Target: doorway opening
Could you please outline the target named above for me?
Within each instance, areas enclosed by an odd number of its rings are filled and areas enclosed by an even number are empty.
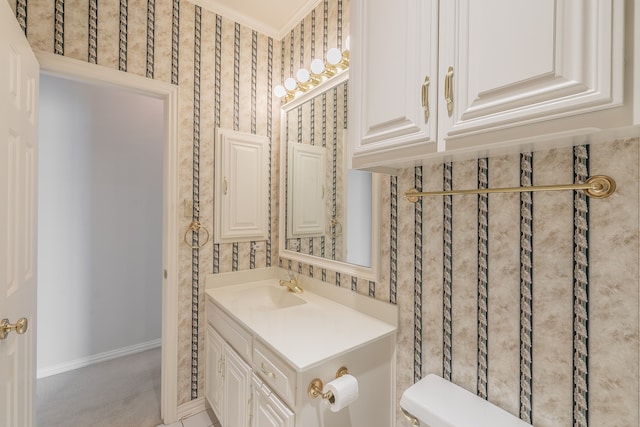
[[[128,421],[152,419],[154,427],[160,420],[160,403],[162,299],[162,179],[163,157],[163,101],[127,91],[42,74],[40,80],[38,242],[38,352],[38,420],[62,424],[71,413],[91,412],[88,419],[126,417]],[[111,360],[123,357],[139,362],[119,365]],[[138,405],[115,405],[123,399],[133,402],[137,396]],[[108,416],[109,401],[121,410]],[[70,411],[60,404],[60,399],[66,399]],[[102,405],[96,405],[96,396],[101,396]],[[65,386],[72,381],[75,387]]]
[[[41,69],[41,82],[44,87],[48,78],[60,78],[68,84],[87,84],[98,91],[121,92],[121,96],[132,97],[126,103],[136,106],[135,111],[127,114],[142,125],[132,142],[117,134],[115,124],[90,125],[106,136],[102,147],[88,149],[73,146],[64,134],[58,136],[66,145],[64,149],[40,154],[60,157],[65,152],[74,159],[64,170],[68,175],[51,188],[55,190],[68,184],[76,198],[92,200],[81,222],[69,221],[73,208],[68,200],[57,200],[64,221],[72,224],[70,233],[79,235],[82,228],[93,227],[94,241],[77,243],[68,257],[77,263],[69,269],[75,281],[95,279],[101,286],[86,293],[69,291],[65,297],[75,303],[75,309],[79,311],[77,322],[82,323],[81,315],[99,313],[97,319],[79,327],[83,339],[79,345],[89,356],[82,355],[79,362],[113,359],[118,356],[133,357],[161,344],[161,389],[157,391],[162,421],[169,424],[177,419],[177,215],[177,86],[47,53],[36,53]],[[52,239],[55,247],[61,252],[63,238],[76,243],[77,236],[64,235],[61,230]],[[152,222],[153,233],[124,242],[126,235],[147,227]],[[155,132],[157,151],[153,155],[140,140]],[[38,312],[61,309],[63,303],[47,305],[47,297],[38,301]],[[38,339],[58,340],[55,334],[46,333],[47,324],[43,323]],[[134,287],[144,281],[152,282],[151,287],[161,293],[145,295],[150,291]],[[115,107],[98,107],[97,117],[114,115]],[[78,108],[72,116],[72,120],[80,121],[80,117],[87,114],[86,109]],[[138,194],[124,197],[121,190],[137,186]],[[108,233],[99,226],[101,220],[116,226]],[[127,307],[134,316],[126,321],[121,311]],[[159,118],[152,121],[148,116],[152,109],[159,111]],[[108,246],[118,249],[106,262]],[[118,308],[104,306],[117,300],[122,305]],[[124,147],[132,145],[138,147],[125,155]],[[145,163],[153,157],[154,171]],[[53,192],[43,193],[42,197],[57,197]],[[39,363],[39,377],[47,373]],[[81,244],[91,250],[79,251]],[[57,322],[57,329],[65,325]],[[111,348],[104,342],[111,340]],[[53,227],[59,223],[52,219]],[[54,120],[54,128],[60,124]]]

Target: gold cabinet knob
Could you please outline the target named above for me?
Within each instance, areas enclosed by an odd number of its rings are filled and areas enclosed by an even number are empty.
[[[4,339],[8,336],[9,332],[14,331],[20,335],[24,334],[28,328],[28,320],[23,317],[18,320],[15,324],[11,324],[7,318],[2,319],[0,322],[0,340]]]

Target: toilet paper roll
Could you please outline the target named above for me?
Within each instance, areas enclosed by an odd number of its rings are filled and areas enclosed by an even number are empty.
[[[346,374],[327,383],[323,389],[323,393],[329,392],[330,390],[334,397],[328,400],[329,409],[333,412],[337,412],[341,410],[358,399],[359,395],[358,381],[353,375]]]

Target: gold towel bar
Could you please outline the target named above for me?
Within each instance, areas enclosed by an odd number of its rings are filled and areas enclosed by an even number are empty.
[[[587,196],[598,198],[605,198],[613,194],[616,188],[616,184],[614,179],[608,176],[602,175],[598,175],[588,178],[584,184],[553,185],[545,186],[515,187],[478,189],[425,192],[419,192],[415,189],[408,190],[403,196],[409,202],[414,203],[418,201],[420,197],[427,196],[437,196],[496,193],[527,192],[546,191],[573,190],[583,190]]]

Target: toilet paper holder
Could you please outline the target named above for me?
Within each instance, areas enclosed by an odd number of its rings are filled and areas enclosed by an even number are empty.
[[[309,397],[313,399],[313,398],[322,397],[322,399],[327,400],[332,404],[335,402],[335,398],[332,392],[330,391],[323,393],[322,392],[324,385],[321,379],[315,377],[309,384],[307,391]],[[342,377],[344,375],[349,373],[347,367],[341,366],[337,371],[335,377],[336,378]]]

